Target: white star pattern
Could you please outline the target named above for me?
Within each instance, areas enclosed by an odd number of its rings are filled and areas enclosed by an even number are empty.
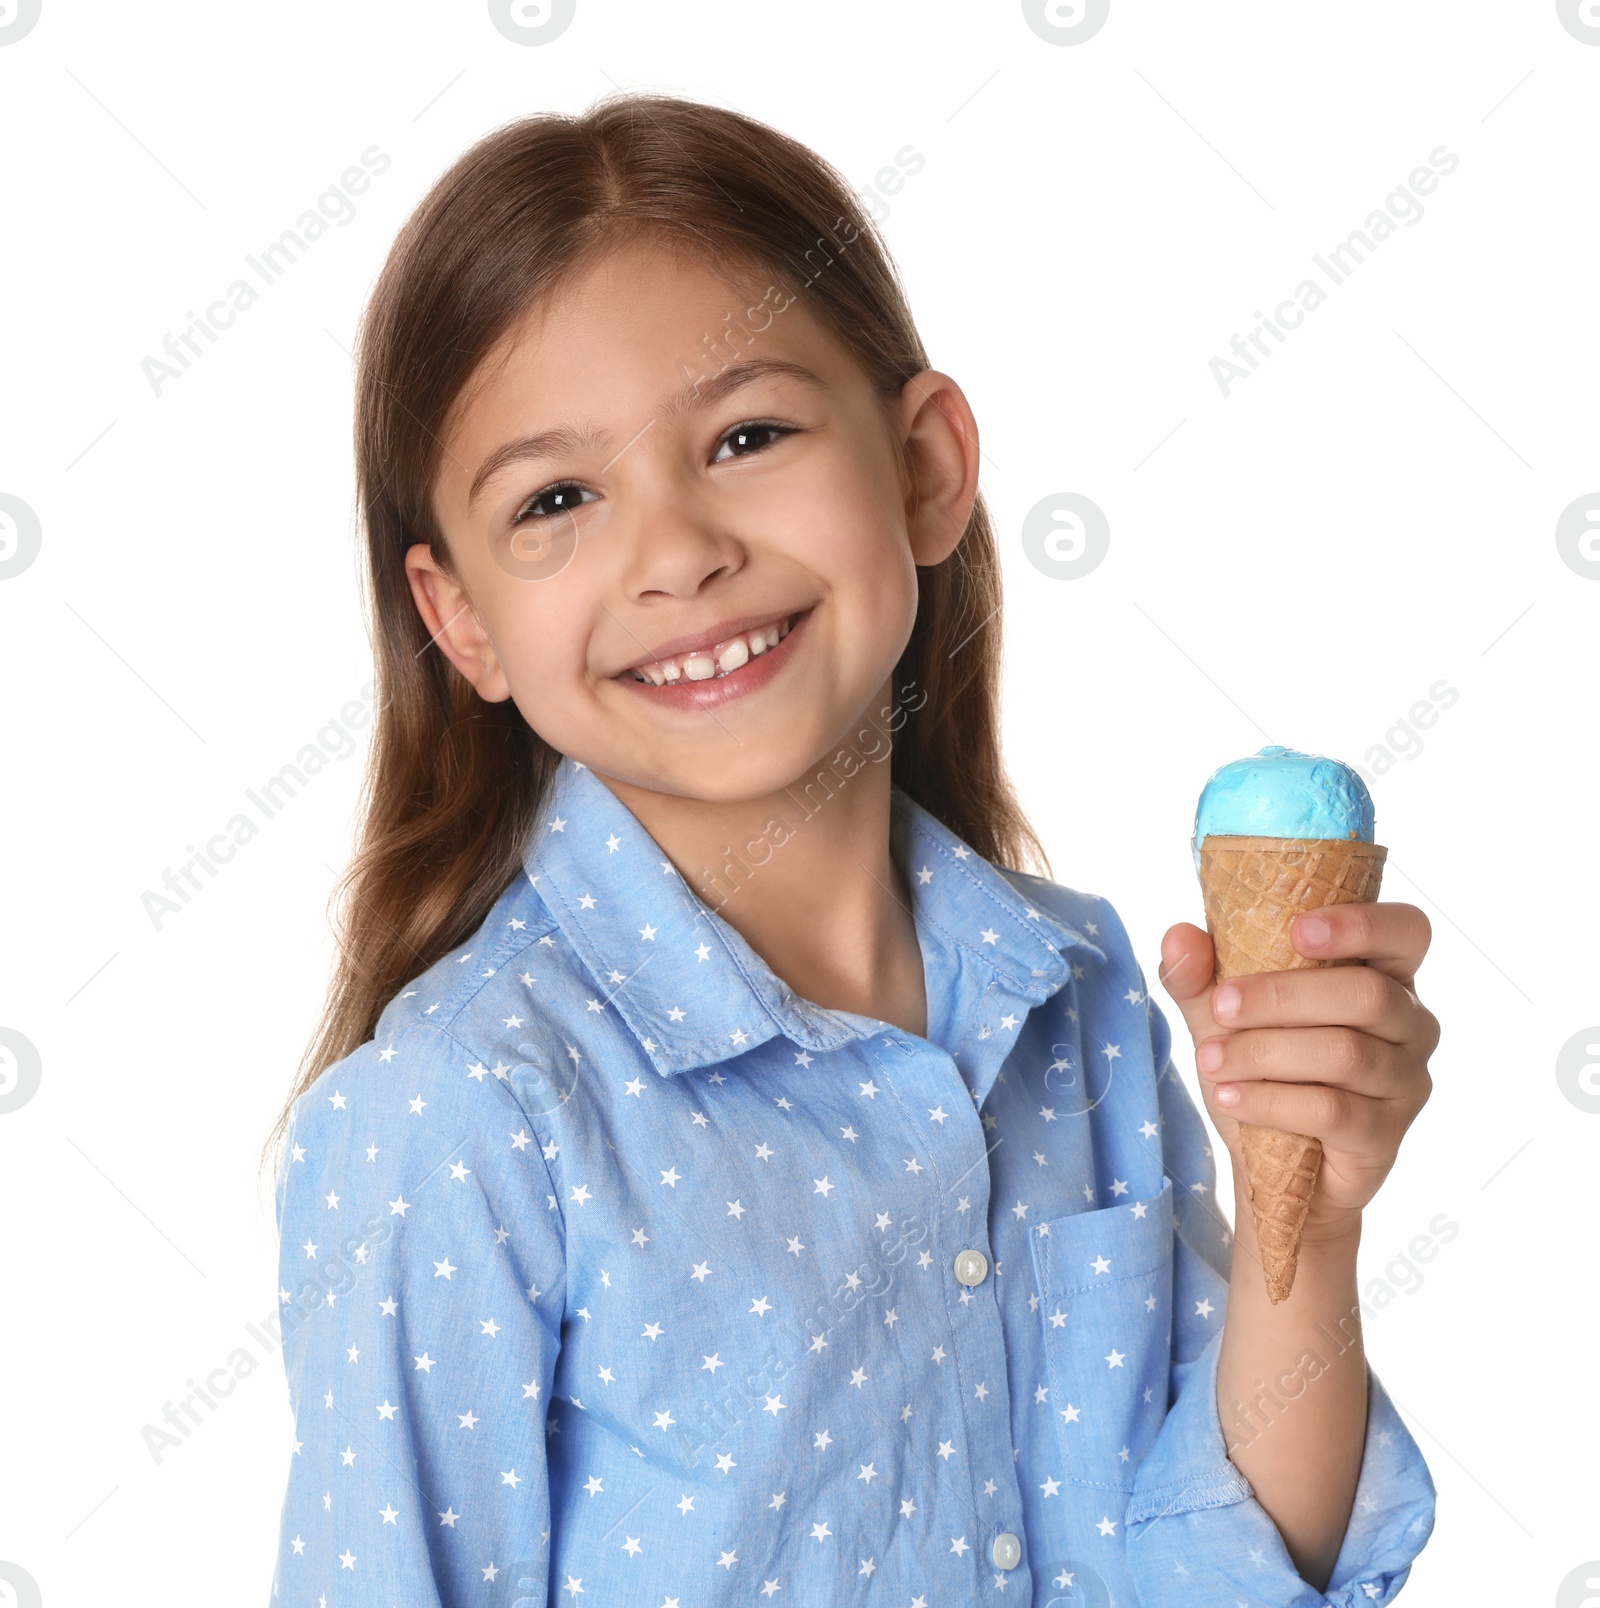
[[[295,1431],[278,1562],[281,1601],[368,1600],[398,1552],[425,1537],[442,1601],[511,1596],[677,1608],[819,1601],[854,1577],[887,1606],[989,1601],[1053,1558],[1082,1556],[1117,1601],[1233,1601],[1225,1586],[1255,1546],[1254,1596],[1284,1601],[1303,1588],[1277,1556],[1260,1550],[1248,1504],[1204,1506],[1213,1474],[1204,1403],[1186,1386],[1169,1413],[1173,1363],[1194,1361],[1223,1328],[1230,1240],[1199,1115],[1165,1059],[1171,1036],[1106,901],[989,864],[896,789],[894,805],[929,986],[928,1037],[809,1004],[731,939],[615,795],[587,770],[563,759],[516,879],[474,933],[395,997],[378,1036],[333,1066],[297,1104],[281,1177],[280,1316]],[[1368,1460],[1344,1547],[1355,1592],[1412,1558],[1433,1526],[1421,1456],[1385,1396],[1372,1392]],[[1160,1491],[1164,1517],[1127,1551],[1123,1508],[1141,1476]],[[1024,1539],[1022,1574],[997,1567],[992,1541],[1004,1530]],[[1053,1588],[1076,1583],[1057,1561]]]

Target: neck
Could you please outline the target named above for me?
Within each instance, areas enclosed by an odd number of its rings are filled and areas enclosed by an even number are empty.
[[[911,891],[890,852],[891,786],[887,763],[866,764],[847,779],[823,763],[771,795],[726,804],[661,794],[599,774],[668,855],[685,881],[798,994],[818,1004],[894,1022],[921,1036],[926,1026],[922,957],[911,912]]]

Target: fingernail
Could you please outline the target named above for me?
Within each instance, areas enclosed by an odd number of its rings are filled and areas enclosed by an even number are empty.
[[[1315,914],[1302,914],[1297,920],[1296,934],[1302,943],[1313,947],[1322,945],[1328,941],[1331,931],[1329,924],[1323,917]]]
[[[1239,1090],[1236,1084],[1222,1084],[1215,1087],[1215,1097],[1219,1105],[1231,1106],[1237,1103],[1239,1098]]]
[[[1240,1006],[1240,994],[1238,988],[1230,983],[1224,983],[1215,990],[1212,1003],[1212,1015],[1219,1020],[1231,1019],[1238,1014]]]
[[[1220,1068],[1223,1057],[1222,1045],[1214,1041],[1205,1041],[1198,1046],[1196,1052],[1196,1064],[1201,1071],[1214,1072]]]

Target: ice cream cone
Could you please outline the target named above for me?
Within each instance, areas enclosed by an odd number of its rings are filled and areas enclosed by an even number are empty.
[[[1299,969],[1353,962],[1316,960],[1301,955],[1291,946],[1290,927],[1297,913],[1329,905],[1376,900],[1387,848],[1358,840],[1206,835],[1198,850],[1207,927],[1215,944],[1217,980],[1250,973]],[[1316,1139],[1241,1122],[1241,1142],[1248,1190],[1270,1301],[1276,1305],[1288,1296],[1294,1281],[1302,1233],[1321,1160],[1321,1144]]]

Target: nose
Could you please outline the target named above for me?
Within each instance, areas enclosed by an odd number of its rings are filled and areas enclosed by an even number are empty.
[[[745,546],[690,489],[660,486],[639,497],[621,522],[622,586],[626,598],[643,603],[664,597],[694,599],[717,575],[732,576],[742,568],[748,555]]]

